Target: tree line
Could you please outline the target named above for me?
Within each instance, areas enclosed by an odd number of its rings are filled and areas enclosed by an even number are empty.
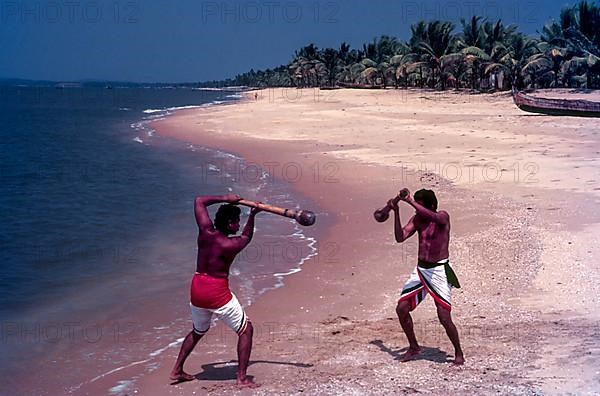
[[[462,19],[458,28],[453,22],[437,20],[419,22],[412,25],[410,40],[403,41],[395,37],[381,36],[357,49],[344,42],[337,48],[319,48],[312,43],[298,50],[289,64],[266,70],[250,70],[231,79],[201,83],[202,87],[244,86],[255,87],[385,87],[405,88],[416,87],[443,90],[450,88],[480,91],[513,89],[565,87],[596,88],[600,87],[600,7],[588,1],[583,1],[562,9],[558,20],[551,20],[544,25],[537,38],[520,33],[515,25],[504,25],[501,20],[493,21],[477,16],[467,20]]]

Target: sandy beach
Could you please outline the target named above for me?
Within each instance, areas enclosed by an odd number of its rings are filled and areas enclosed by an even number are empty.
[[[256,330],[249,372],[263,387],[250,391],[235,388],[235,336],[220,326],[213,328],[187,361],[186,369],[199,380],[171,386],[167,378],[178,351],[177,344],[161,355],[160,368],[148,375],[136,372],[136,367],[109,375],[80,390],[84,394],[104,392],[121,379],[138,377],[135,393],[144,395],[241,394],[516,394],[595,394],[600,391],[600,316],[597,307],[600,291],[600,213],[596,210],[600,196],[600,134],[596,119],[534,115],[518,111],[508,93],[481,95],[413,90],[366,90],[270,89],[245,93],[245,98],[236,104],[181,111],[152,125],[159,134],[237,154],[314,202],[317,215],[318,255],[303,263],[301,272],[285,277],[285,286],[267,293],[247,310]],[[394,243],[392,222],[376,223],[371,214],[401,189],[434,188],[442,208],[451,214],[451,260],[463,287],[453,291],[453,318],[459,330],[467,363],[462,368],[450,365],[453,349],[438,322],[430,296],[413,314],[417,337],[426,352],[417,360],[403,364],[397,360],[408,344],[394,312],[404,282],[416,264],[417,237],[402,244]],[[405,222],[413,214],[410,206],[404,204],[400,218]],[[181,337],[190,329],[181,327]]]

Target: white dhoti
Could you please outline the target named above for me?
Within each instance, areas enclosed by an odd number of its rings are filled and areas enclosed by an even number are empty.
[[[420,260],[418,264],[403,287],[399,301],[410,301],[410,311],[415,309],[420,302],[425,298],[427,294],[431,294],[436,303],[446,309],[451,310],[451,287],[461,288],[454,272],[450,266],[448,259],[444,259],[434,263],[430,263]]]

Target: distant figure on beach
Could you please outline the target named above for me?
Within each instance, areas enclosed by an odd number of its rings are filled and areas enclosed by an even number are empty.
[[[258,94],[256,91],[254,95],[255,101],[259,100],[258,99]]]
[[[449,254],[450,224],[449,214],[445,211],[437,211],[438,202],[433,190],[421,189],[415,193],[413,199],[407,189],[399,198],[413,207],[416,213],[405,226],[401,225],[399,214],[398,200],[392,199],[387,202],[394,212],[394,228],[395,240],[399,243],[403,242],[417,232],[419,241],[418,256],[418,263],[403,288],[396,310],[401,326],[409,341],[409,348],[401,357],[401,361],[408,361],[419,355],[421,351],[414,334],[413,323],[410,313],[430,293],[437,307],[437,315],[455,349],[454,364],[460,365],[464,364],[464,356],[460,345],[458,332],[451,318],[451,287],[461,288],[457,278],[449,264]]]
[[[184,372],[183,364],[197,343],[209,330],[212,316],[215,315],[239,335],[237,348],[238,358],[237,385],[245,387],[259,387],[246,374],[252,347],[253,327],[236,297],[230,290],[228,281],[229,269],[235,258],[250,242],[253,236],[255,216],[262,210],[253,207],[241,236],[234,236],[240,229],[240,208],[234,204],[241,200],[240,196],[231,194],[223,196],[200,196],[195,199],[195,217],[199,228],[197,266],[191,285],[191,308],[193,329],[185,338],[169,379],[179,382],[195,380],[194,376]],[[218,203],[227,203],[220,206],[215,216],[214,226],[206,207]]]

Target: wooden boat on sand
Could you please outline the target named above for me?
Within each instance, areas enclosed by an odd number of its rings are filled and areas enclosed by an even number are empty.
[[[578,99],[543,98],[531,95],[522,91],[513,90],[513,98],[515,105],[524,111],[549,115],[560,116],[598,117],[600,117],[600,102]]]

